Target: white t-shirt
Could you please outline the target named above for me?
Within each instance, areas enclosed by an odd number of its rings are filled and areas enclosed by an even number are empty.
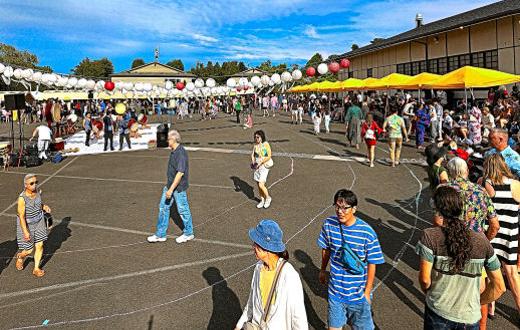
[[[44,125],[41,125],[36,128],[38,132],[38,140],[52,140],[52,132],[50,128],[48,126]]]

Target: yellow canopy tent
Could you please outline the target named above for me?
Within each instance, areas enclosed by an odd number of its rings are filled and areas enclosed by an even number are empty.
[[[320,85],[317,87],[317,91],[322,92],[331,92],[335,91],[335,87],[336,89],[339,85],[339,82],[324,81],[318,84]]]
[[[470,66],[466,66],[448,73],[442,76],[437,80],[425,86],[434,89],[454,89],[477,88],[484,88],[515,83],[520,81],[520,76],[494,70],[474,67]]]
[[[426,72],[424,72],[417,75],[413,76],[409,80],[398,86],[396,86],[396,88],[401,89],[412,89],[410,90],[418,89],[422,89],[424,85],[430,84],[441,77],[440,75],[430,73]]]
[[[361,89],[363,86],[363,80],[354,78],[350,78],[346,80],[345,80],[340,83],[340,87],[342,91],[355,90]]]
[[[299,92],[304,85],[297,85],[299,86],[295,86],[291,88],[288,92],[294,93]]]
[[[369,86],[374,85],[379,82],[379,79],[374,78],[370,77],[362,80],[362,85],[360,89],[369,89]]]
[[[363,87],[370,90],[398,88],[400,87],[395,87],[404,84],[412,78],[411,76],[397,73],[393,73],[386,76],[375,81],[366,81]]]
[[[320,83],[316,82],[309,84],[304,86],[301,91],[303,92],[307,92],[316,91],[319,86]]]

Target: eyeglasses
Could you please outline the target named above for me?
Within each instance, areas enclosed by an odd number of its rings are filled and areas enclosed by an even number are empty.
[[[354,207],[352,206],[342,206],[335,204],[334,205],[337,211],[339,211],[343,213],[345,213],[350,209]]]
[[[38,184],[38,181],[34,181],[32,182],[27,183],[30,185],[30,186]]]

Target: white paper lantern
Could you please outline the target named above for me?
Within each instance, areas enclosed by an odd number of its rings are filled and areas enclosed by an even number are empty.
[[[0,63],[0,74],[4,72],[5,68],[6,68],[4,64]]]
[[[33,72],[33,70],[31,69],[26,69],[22,71],[22,78],[26,79],[26,80],[30,78],[32,76]]]
[[[64,87],[68,82],[68,78],[63,76],[61,76],[60,78],[59,76],[57,83],[56,81],[57,86]]]
[[[236,80],[233,78],[228,78],[226,84],[229,88],[234,88],[236,85]]]
[[[18,79],[22,78],[22,70],[18,68],[14,70],[13,74],[14,78]]]
[[[36,72],[32,75],[31,80],[38,83],[41,82],[42,76],[42,72],[36,71],[38,72]]]
[[[279,84],[281,82],[281,78],[279,74],[277,73],[276,73],[271,76],[271,81],[275,84]]]
[[[75,77],[70,77],[68,81],[68,84],[67,85],[73,88],[76,87],[77,83],[78,83],[78,79]]]
[[[292,72],[292,77],[294,80],[298,80],[302,78],[302,72],[298,69],[297,69]]]
[[[200,78],[198,78],[197,80],[196,78],[195,85],[198,88],[203,88],[204,86],[204,80]]]
[[[105,82],[102,80],[100,80],[96,82],[96,84],[95,89],[101,91],[105,88],[104,87]],[[70,84],[70,79],[71,79],[73,78],[69,78],[69,82]]]
[[[269,85],[270,80],[269,76],[265,75],[262,75],[261,78],[261,83],[265,86]]]
[[[257,76],[253,76],[251,79],[251,82],[253,86],[260,86],[261,84],[261,78]]]
[[[246,86],[248,83],[248,79],[244,77],[243,77],[239,79],[239,81],[238,85],[242,87]]]
[[[148,92],[152,90],[152,88],[153,88],[151,83],[146,83],[142,85],[144,86],[143,87],[144,91]]]
[[[9,78],[13,76],[13,71],[12,67],[8,66],[7,66],[4,71],[3,74],[5,77]]]
[[[124,89],[128,90],[126,91],[131,91],[133,88],[134,87],[132,82],[127,82],[125,83],[124,84]]]
[[[281,76],[281,80],[284,82],[290,82],[292,79],[292,77],[290,73],[286,71],[284,72],[283,72]]]
[[[91,80],[87,80],[86,87],[87,89],[92,90],[95,88],[96,84],[96,82],[95,81],[90,79]]]
[[[49,82],[51,85],[57,83],[57,82],[59,78],[60,77],[56,74],[49,74]]]
[[[321,74],[322,75],[327,73],[328,71],[328,67],[326,63],[323,63],[319,64],[317,69],[319,74]]]
[[[191,82],[187,82],[185,87],[188,91],[192,92],[195,88],[195,84],[194,83],[190,81]]]
[[[212,78],[208,78],[206,81],[206,86],[210,87],[211,88],[215,87],[216,85],[216,81]]]
[[[84,89],[87,83],[87,80],[84,78],[80,78],[82,79],[79,79],[77,83],[77,87],[82,89],[83,87]]]
[[[165,89],[168,90],[169,90],[173,89],[174,85],[173,82],[168,80],[169,81],[166,81],[165,85]]]
[[[135,82],[134,89],[137,91],[142,91],[143,89],[143,84],[141,82],[137,82],[136,84]]]

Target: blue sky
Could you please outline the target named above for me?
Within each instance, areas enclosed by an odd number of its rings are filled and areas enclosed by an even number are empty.
[[[128,69],[134,58],[141,57],[147,62],[153,60],[153,48],[160,47],[160,61],[164,63],[171,59],[180,58],[188,69],[197,62],[235,60],[240,60],[252,67],[269,58],[274,63],[282,62],[303,64],[317,51],[325,56],[347,52],[353,42],[363,46],[375,37],[387,37],[414,28],[415,13],[421,12],[426,23],[495,2],[490,0],[374,0],[328,0],[324,1],[288,0],[248,0],[242,1],[190,0],[186,1],[146,0],[32,0],[0,0],[0,41],[34,53],[38,56],[42,65],[50,65],[56,72],[67,73],[83,58],[97,59],[105,56],[113,61],[116,72]]]

